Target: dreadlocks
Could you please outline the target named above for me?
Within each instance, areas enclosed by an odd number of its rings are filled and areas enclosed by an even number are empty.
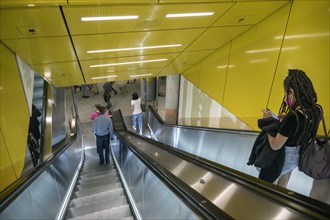
[[[311,81],[305,73],[304,71],[296,69],[289,69],[288,75],[284,81],[284,88],[287,94],[291,88],[294,93],[296,100],[295,104],[291,107],[287,105],[284,100],[280,108],[280,113],[286,113],[290,111],[295,115],[298,122],[297,128],[299,127],[299,123],[298,116],[296,112],[296,107],[300,105],[300,109],[308,120],[309,123],[305,123],[303,134],[299,140],[299,144],[306,142],[310,137],[316,136],[317,129],[319,122],[320,116],[317,105],[317,95],[314,89],[313,85]]]

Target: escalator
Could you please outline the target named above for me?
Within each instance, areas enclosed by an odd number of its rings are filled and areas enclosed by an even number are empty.
[[[12,198],[10,203],[1,207],[1,219],[99,219],[103,218],[128,219],[328,219],[330,214],[325,205],[301,196],[282,190],[278,190],[271,184],[265,184],[250,176],[189,153],[181,151],[162,143],[139,135],[126,129],[123,118],[120,111],[112,112],[115,131],[115,137],[112,143],[112,164],[104,166],[98,165],[97,155],[94,148],[88,149],[83,149],[83,138],[78,126],[78,134],[74,141],[59,155],[49,160],[49,165],[41,167],[40,174],[31,181],[16,198]]]
[[[81,171],[65,218],[68,219],[125,219],[134,219],[133,217],[123,188],[117,170],[112,162],[106,165],[100,166],[98,157],[94,149],[87,149],[85,152],[85,161]]]
[[[222,165],[253,177],[258,177],[259,173],[256,167],[247,165],[252,148],[259,132],[224,129],[207,128],[203,127],[185,126],[165,124],[156,112],[149,106],[146,117],[147,124],[149,129],[147,136],[180,151],[190,153],[196,157],[203,158],[214,163]],[[302,195],[309,196],[313,181],[314,180],[295,168],[292,173],[287,188],[289,190],[293,193],[298,193]]]

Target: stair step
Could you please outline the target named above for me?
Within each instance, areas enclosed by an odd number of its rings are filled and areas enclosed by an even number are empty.
[[[112,178],[108,178],[97,181],[93,181],[89,182],[88,181],[80,182],[77,184],[77,188],[80,190],[83,189],[87,189],[95,187],[97,187],[110,184],[116,183],[120,183],[120,181],[119,177],[114,177],[116,178],[110,177]]]
[[[74,207],[78,207],[83,205],[85,204],[94,203],[101,200],[105,200],[108,198],[117,197],[125,195],[123,189],[121,188],[117,188],[119,189],[110,190],[112,191],[103,192],[82,197],[72,199],[70,203],[70,208]]]
[[[95,194],[98,194],[104,192],[112,191],[122,187],[121,183],[117,182],[119,183],[114,183],[106,185],[93,187],[86,189],[80,189],[80,190],[75,192],[73,198],[76,198],[83,197]]]
[[[105,166],[97,165],[99,166],[91,167],[87,168],[85,167],[82,169],[80,174],[84,174],[90,172],[94,172],[92,173],[103,171],[109,170],[107,171],[115,170],[115,167],[113,166]]]
[[[73,218],[79,216],[101,211],[109,209],[116,207],[122,206],[127,204],[127,201],[126,196],[122,196],[118,197],[108,198],[104,200],[98,200],[94,203],[85,204],[81,206],[72,208],[70,208],[68,212],[66,217],[69,218]]]
[[[80,176],[78,180],[82,182],[84,181],[89,182],[96,181],[94,182],[99,181],[105,178],[111,178],[109,177],[116,178],[118,175],[119,174],[115,171],[111,171],[113,172],[109,172],[102,174],[104,175],[85,175],[87,174]]]
[[[128,217],[131,217],[131,213],[129,205],[127,205],[129,204],[118,207],[109,209],[85,215],[74,217],[76,218],[69,218],[72,219],[89,219],[87,220],[94,219],[131,219]]]

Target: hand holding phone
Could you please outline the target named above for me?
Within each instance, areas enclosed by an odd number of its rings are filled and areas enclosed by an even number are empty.
[[[270,110],[270,109],[267,108],[262,110],[264,114],[264,118],[267,117],[272,117],[276,119],[279,119],[277,115]]]

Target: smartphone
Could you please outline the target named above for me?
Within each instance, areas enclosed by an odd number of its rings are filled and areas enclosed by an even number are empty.
[[[278,119],[278,116],[270,110],[268,109],[271,114],[272,117],[276,119]]]

